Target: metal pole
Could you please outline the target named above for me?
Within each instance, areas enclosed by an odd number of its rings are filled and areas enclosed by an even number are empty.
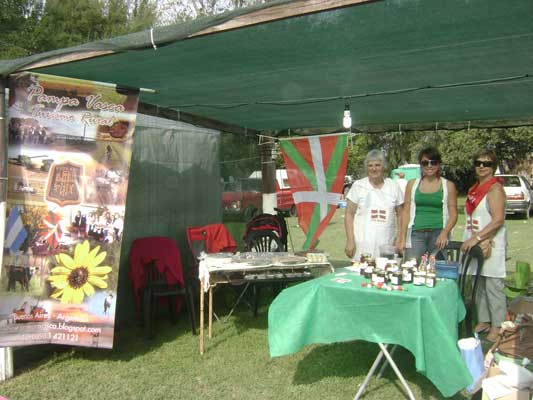
[[[275,161],[272,156],[272,152],[274,144],[273,140],[261,144],[260,149],[261,153],[262,175],[263,207],[263,213],[274,214],[276,213],[274,209],[277,205],[276,182],[276,170]]]
[[[6,212],[7,188],[7,140],[6,136],[7,131],[6,126],[7,121],[6,102],[6,94],[7,80],[0,77],[0,277],[2,270],[3,255],[5,234]],[[12,348],[8,347],[0,348],[0,381],[5,381],[13,376],[13,357]]]

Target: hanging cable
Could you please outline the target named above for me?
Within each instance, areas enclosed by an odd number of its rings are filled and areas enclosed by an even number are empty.
[[[359,98],[380,96],[401,94],[420,91],[435,90],[469,86],[482,86],[523,80],[533,77],[530,73],[520,75],[484,80],[462,82],[438,85],[430,85],[418,87],[400,89],[387,91],[363,93],[344,96],[337,96],[312,98],[288,100],[256,101],[232,103],[198,103],[175,105],[170,106],[170,108],[200,107],[220,109],[227,109],[243,107],[253,105],[291,106],[319,103],[350,99],[351,100]]]

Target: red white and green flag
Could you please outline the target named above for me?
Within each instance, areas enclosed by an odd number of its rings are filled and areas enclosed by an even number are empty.
[[[289,181],[293,191],[294,200],[297,208],[299,225],[307,236],[303,246],[304,250],[315,248],[318,238],[327,226],[337,208],[342,192],[347,162],[347,147],[348,135],[344,134],[334,135],[282,139],[280,143]]]

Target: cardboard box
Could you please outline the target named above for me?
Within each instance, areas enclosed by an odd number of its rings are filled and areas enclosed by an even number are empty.
[[[530,394],[530,390],[514,390],[513,392],[509,394],[502,397],[499,397],[495,399],[491,399],[483,390],[482,400],[531,400]]]
[[[496,366],[494,366],[489,368],[487,375],[482,384],[483,391],[482,394],[482,400],[531,400],[531,394],[530,390],[526,390],[508,389],[507,391],[508,393],[502,396],[498,397],[490,397],[494,394],[500,389],[504,389],[498,387],[498,383],[494,381],[494,377],[501,374],[501,370]],[[504,386],[500,384],[500,386]]]

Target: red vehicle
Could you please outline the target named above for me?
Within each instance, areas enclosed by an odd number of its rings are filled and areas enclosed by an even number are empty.
[[[252,217],[257,211],[262,212],[262,180],[261,171],[256,171],[251,174],[249,178],[244,178],[227,184],[222,194],[222,204],[225,212],[244,212],[248,217]],[[296,216],[296,208],[293,197],[293,191],[288,182],[287,173],[285,169],[277,169],[276,175],[277,208],[286,211],[290,211],[292,216]]]

